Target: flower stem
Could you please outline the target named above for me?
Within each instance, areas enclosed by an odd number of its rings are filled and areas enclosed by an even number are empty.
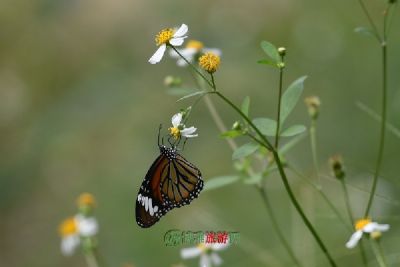
[[[374,198],[378,180],[380,172],[383,159],[383,155],[385,143],[386,122],[387,104],[387,45],[384,39],[381,44],[382,52],[382,111],[382,117],[380,133],[380,138],[378,155],[373,180],[371,191],[367,206],[366,208],[364,217],[368,217],[371,209]]]
[[[265,190],[262,186],[258,186],[257,188],[262,198],[266,208],[268,214],[271,220],[274,231],[278,236],[278,237],[283,245],[284,246],[295,265],[300,267],[302,266],[301,264],[296,257],[293,251],[286,240],[280,228],[276,218],[274,214],[270,203],[267,194]]]
[[[283,73],[284,67],[280,67],[279,70],[279,83],[278,102],[277,121],[277,122],[275,138],[275,149],[278,149],[279,143],[280,131],[280,127],[281,109],[282,96],[283,78]],[[282,61],[283,63],[283,57],[281,57]]]
[[[216,95],[217,95],[224,101],[234,109],[254,130],[257,134],[263,141],[263,146],[268,149],[273,153],[277,166],[285,188],[293,205],[294,205],[296,209],[306,226],[309,230],[327,258],[329,262],[332,267],[336,267],[337,266],[323,242],[320,237],[311,223],[308,219],[300,205],[297,200],[293,192],[289,183],[281,161],[279,157],[278,152],[272,147],[270,143],[266,138],[260,131],[244,113],[235,105],[228,99],[218,91],[216,91]]]
[[[355,222],[353,213],[351,208],[349,196],[346,184],[345,183],[344,179],[340,179],[344,196],[346,208],[351,224]],[[361,239],[360,246],[360,250],[362,261],[365,267],[366,265],[367,267],[367,260],[364,246]]]
[[[387,263],[386,262],[382,248],[378,240],[370,239],[370,242],[372,249],[373,250],[377,261],[380,267],[388,267]]]
[[[311,148],[312,152],[313,162],[315,170],[315,175],[316,175],[319,186],[321,186],[321,181],[319,171],[318,155],[317,150],[317,145],[316,136],[317,126],[316,119],[314,118],[311,119],[310,134]]]
[[[99,267],[98,259],[94,251],[92,250],[86,253],[85,254],[86,264],[87,262],[88,267]]]
[[[375,37],[378,41],[381,41],[381,37],[380,37],[378,29],[374,22],[365,5],[363,1],[364,0],[358,0],[360,5],[368,20],[370,24],[373,29],[373,33]]]
[[[215,83],[212,83],[206,78],[182,55],[173,47],[176,52],[213,88],[216,95],[220,97],[223,101],[234,109],[250,126],[257,134],[262,140],[263,146],[272,152],[274,156],[278,169],[286,190],[288,194],[290,199],[307,227],[320,247],[323,252],[327,258],[329,262],[332,267],[336,267],[337,266],[323,242],[311,223],[308,219],[298,202],[291,188],[287,178],[281,161],[277,152],[268,140],[254,124],[249,117],[244,114],[240,109],[227,98],[217,90]]]

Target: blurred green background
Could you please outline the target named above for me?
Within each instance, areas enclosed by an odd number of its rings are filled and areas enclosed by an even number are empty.
[[[181,108],[190,105],[191,101],[176,103],[176,97],[167,95],[163,83],[164,77],[169,74],[181,76],[188,86],[192,86],[190,75],[168,57],[155,67],[146,61],[155,52],[154,36],[161,28],[188,23],[191,38],[202,40],[207,46],[220,48],[223,52],[221,68],[215,76],[220,89],[237,104],[247,95],[252,98],[251,113],[252,117],[275,116],[278,78],[275,70],[255,63],[265,57],[259,46],[260,40],[267,40],[288,49],[285,85],[301,75],[308,75],[304,96],[315,94],[322,99],[322,111],[318,125],[319,155],[325,191],[346,216],[339,183],[330,177],[326,159],[333,153],[340,153],[345,157],[349,184],[368,190],[377,153],[379,124],[355,105],[359,100],[378,112],[380,108],[381,72],[379,47],[373,40],[353,33],[356,26],[367,26],[367,21],[356,1],[279,0],[159,1],[129,0],[25,0],[17,1],[6,0],[0,2],[0,232],[0,266],[86,266],[80,252],[69,258],[60,255],[57,227],[61,220],[76,213],[75,199],[82,192],[89,191],[97,197],[98,205],[97,214],[100,225],[100,250],[109,266],[121,266],[125,263],[131,263],[138,267],[169,266],[182,262],[179,255],[180,247],[164,247],[163,236],[168,229],[240,231],[241,243],[221,253],[226,266],[290,266],[291,262],[272,229],[260,197],[253,188],[239,183],[219,190],[205,192],[188,207],[172,211],[151,229],[140,229],[133,218],[137,191],[148,168],[158,153],[156,138],[159,123],[169,125],[171,116]],[[377,220],[392,224],[391,232],[384,237],[383,243],[390,262],[400,262],[399,241],[399,159],[400,138],[388,132],[382,175],[377,192],[383,197],[376,198],[372,214]],[[190,123],[198,127],[199,137],[188,142],[184,155],[201,169],[205,179],[232,173],[231,151],[219,134],[204,104],[200,103],[193,112]],[[340,266],[356,266],[359,262],[358,250],[347,250],[344,245],[350,235],[315,192],[291,174],[290,179],[300,199]],[[289,202],[278,176],[271,176],[267,183],[267,191],[286,237],[307,266],[326,266],[326,262]],[[400,128],[399,55],[399,19],[393,23],[389,48],[389,121]],[[305,140],[288,155],[290,161],[308,176],[313,172],[309,140]],[[350,187],[351,198],[357,217],[362,215],[368,194]],[[300,101],[289,121],[310,124],[304,104]],[[228,126],[238,117],[221,102],[213,99]],[[367,0],[367,4],[376,20],[380,21],[385,1]],[[197,259],[185,262],[185,266],[198,266]]]

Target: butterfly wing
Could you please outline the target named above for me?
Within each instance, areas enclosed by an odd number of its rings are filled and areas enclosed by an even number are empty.
[[[193,199],[197,198],[199,194],[203,188],[203,182],[201,173],[199,169],[187,160],[182,156],[176,152],[175,158],[171,160],[169,166],[164,170],[163,177],[161,181],[161,194],[165,204],[167,211],[175,207],[179,207],[190,204]]]
[[[169,164],[169,160],[165,155],[161,154],[153,163],[146,175],[139,190],[138,195],[136,201],[136,220],[138,225],[145,228],[149,227],[156,223],[166,212],[164,208],[163,201],[161,194],[159,185],[161,179],[161,175],[166,168]]]
[[[169,154],[162,153],[154,162],[147,173],[139,191],[136,201],[136,220],[138,225],[144,228],[147,228],[153,225],[164,215],[173,208],[190,204],[193,199],[197,198],[203,187],[203,182],[200,170],[175,151],[169,150]]]

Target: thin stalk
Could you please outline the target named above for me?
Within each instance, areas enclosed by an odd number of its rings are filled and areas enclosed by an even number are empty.
[[[85,253],[85,259],[88,266],[89,267],[99,267],[98,260],[94,252],[92,251]]]
[[[382,248],[378,241],[371,239],[370,238],[370,243],[373,251],[375,255],[377,261],[380,267],[388,267],[388,266],[385,259]]]
[[[351,224],[355,222],[353,213],[351,207],[348,191],[344,179],[340,179],[340,183],[341,183],[344,196],[345,200],[346,208]],[[367,259],[364,246],[362,242],[360,242],[360,250],[362,261],[365,267],[366,265],[367,267]]]
[[[370,14],[363,1],[364,0],[358,0],[360,5],[368,20],[370,24],[373,29],[373,33],[376,38],[380,43],[381,41],[381,37],[380,37],[378,29],[373,20]]]
[[[293,192],[289,183],[281,161],[279,157],[278,153],[271,145],[264,135],[260,131],[244,113],[235,105],[228,99],[223,95],[220,92],[216,91],[216,95],[217,95],[225,102],[233,108],[254,130],[257,134],[263,141],[263,146],[270,150],[273,154],[281,177],[285,188],[287,192],[292,203],[295,207],[300,216],[318,244],[323,252],[327,258],[329,262],[332,267],[336,267],[337,266],[319,235],[311,223],[308,219],[300,205],[297,200]]]
[[[310,138],[312,154],[314,167],[315,169],[315,174],[317,178],[318,183],[321,187],[321,180],[320,176],[318,159],[317,148],[316,133],[317,129],[316,124],[316,119],[314,118],[311,119],[310,134]]]
[[[327,258],[329,262],[332,267],[336,267],[337,266],[323,242],[311,223],[308,219],[298,202],[291,188],[283,168],[283,165],[279,157],[278,153],[273,147],[269,141],[245,114],[234,104],[227,98],[217,90],[215,83],[209,82],[209,80],[203,76],[192,64],[188,61],[173,47],[176,52],[198,73],[202,75],[199,75],[214,89],[215,94],[219,96],[224,102],[230,106],[244,119],[263,141],[263,146],[272,152],[274,156],[281,177],[285,188],[288,194],[290,199],[307,227],[320,247],[323,252]]]
[[[279,150],[278,149],[280,133],[280,127],[281,109],[282,92],[283,82],[283,73],[284,67],[280,67],[279,70],[279,83],[278,102],[277,120],[277,124],[275,138],[275,149]],[[282,61],[283,63],[283,57],[281,57]]]
[[[288,166],[289,170],[290,170],[300,178],[310,185],[320,194],[323,199],[334,213],[335,213],[336,217],[341,221],[348,231],[350,234],[353,230],[350,223],[349,225],[344,218],[337,209],[332,202],[324,192],[321,187],[315,184],[311,181],[308,179],[292,166],[290,165]]]
[[[277,235],[280,241],[297,267],[302,267],[302,266],[296,257],[292,249],[289,245],[285,238],[281,229],[277,221],[275,214],[272,209],[270,202],[264,188],[260,186],[255,186],[260,193],[267,210],[268,215],[270,218],[274,231]],[[204,99],[207,107],[217,127],[221,133],[226,132],[227,128],[224,123],[209,96],[205,96]],[[238,147],[236,143],[233,139],[225,139],[233,151]],[[253,176],[254,172],[251,167],[247,171],[248,175]],[[201,86],[199,81],[197,81],[198,85]]]
[[[383,68],[382,73],[383,78],[382,81],[382,117],[380,133],[380,138],[378,155],[373,180],[371,191],[367,206],[365,212],[364,216],[365,218],[369,216],[370,210],[372,206],[377,186],[377,184],[380,172],[383,159],[383,155],[385,143],[386,122],[387,104],[387,45],[385,40],[381,43],[382,51],[382,64]]]
[[[300,262],[299,262],[291,248],[285,238],[281,230],[280,229],[279,224],[274,214],[271,206],[266,192],[264,188],[260,186],[258,187],[257,187],[265,205],[268,214],[269,214],[274,230],[278,236],[281,242],[287,251],[292,260],[295,264],[296,265],[300,267],[302,266]]]

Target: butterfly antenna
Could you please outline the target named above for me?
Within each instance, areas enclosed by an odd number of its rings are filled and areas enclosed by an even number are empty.
[[[162,128],[162,124],[159,125],[158,138],[158,146],[160,146],[160,133]],[[162,142],[163,144],[163,139]]]

